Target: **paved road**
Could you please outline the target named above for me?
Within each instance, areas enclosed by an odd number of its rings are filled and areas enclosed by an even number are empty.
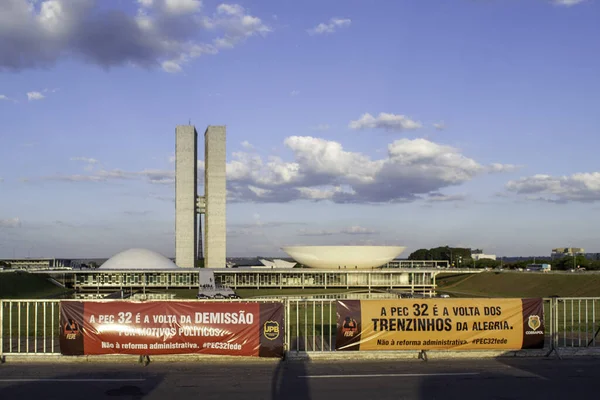
[[[590,398],[590,393],[597,393],[600,380],[599,358],[562,359],[510,359],[465,360],[395,361],[342,362],[320,361],[307,362],[249,361],[238,363],[223,361],[188,363],[155,362],[145,367],[138,364],[61,363],[57,365],[9,363],[0,365],[0,399],[78,399],[91,400],[103,398],[136,399],[317,399],[340,400],[403,399],[538,399]]]

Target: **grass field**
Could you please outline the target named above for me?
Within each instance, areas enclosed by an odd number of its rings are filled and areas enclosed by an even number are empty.
[[[549,297],[553,296],[568,297],[600,297],[600,274],[559,274],[525,273],[483,272],[478,274],[462,275],[448,273],[437,276],[438,291],[461,297]]]
[[[13,272],[4,272],[0,274],[0,299],[31,299],[56,298],[68,294],[70,290],[59,287],[48,281],[46,277],[42,275]]]

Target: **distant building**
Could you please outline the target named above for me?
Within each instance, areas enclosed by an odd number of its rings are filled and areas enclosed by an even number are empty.
[[[552,260],[557,259],[559,259],[566,256],[572,256],[580,254],[582,254],[586,251],[582,248],[566,247],[564,248],[556,248],[552,249],[551,258]]]
[[[49,269],[71,268],[71,260],[66,259],[48,258],[14,258],[12,259],[0,259],[3,263],[9,264],[12,269],[34,270]]]
[[[473,260],[478,261],[482,259],[485,259],[496,260],[496,255],[488,254],[484,254],[482,250],[477,249],[471,251],[471,256]]]

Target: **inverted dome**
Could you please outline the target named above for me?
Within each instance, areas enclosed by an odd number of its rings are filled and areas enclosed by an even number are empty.
[[[263,259],[259,259],[259,260],[263,265],[267,267],[278,268],[293,268],[296,264],[296,262],[289,262],[284,260],[278,259],[274,259],[271,261]]]
[[[369,269],[379,267],[384,265],[398,256],[405,250],[405,246],[289,246],[281,248],[285,252],[297,262],[310,268],[321,269]]]
[[[156,252],[146,249],[134,248],[116,254],[100,266],[99,269],[106,270],[127,270],[132,269],[155,270],[161,270],[178,269],[176,264],[166,257]]]

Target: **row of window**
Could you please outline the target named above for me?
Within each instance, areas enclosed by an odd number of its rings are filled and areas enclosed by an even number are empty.
[[[382,286],[395,285],[432,285],[432,276],[428,273],[391,274],[385,273],[360,274],[310,273],[300,275],[281,273],[250,273],[248,274],[216,274],[215,279],[217,284],[233,287],[278,286],[357,286],[378,285]],[[77,276],[77,284],[82,286],[105,285],[141,285],[145,283],[146,286],[186,286],[199,284],[199,274],[83,274]]]

